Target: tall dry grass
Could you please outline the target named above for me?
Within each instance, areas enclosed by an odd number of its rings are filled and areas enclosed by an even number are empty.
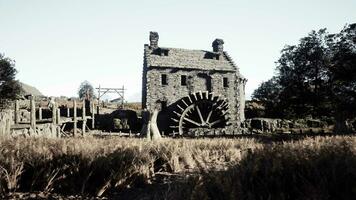
[[[151,142],[143,139],[123,138],[100,139],[90,137],[86,138],[51,139],[43,138],[32,138],[28,139],[22,138],[0,140],[0,192],[4,194],[16,191],[36,191],[55,192],[68,194],[77,193],[100,195],[113,188],[122,188],[151,183],[157,173],[169,173],[196,172],[217,169],[223,169],[238,162],[246,149],[255,149],[262,148],[262,144],[253,139],[200,139],[196,140],[182,139],[164,139],[158,142]]]
[[[49,193],[72,194],[87,194],[99,196],[130,190],[134,188],[144,188],[150,185],[154,187],[160,182],[159,186],[147,195],[153,195],[157,199],[299,199],[336,199],[332,197],[344,199],[356,194],[356,136],[317,136],[285,141],[265,138],[211,139],[164,139],[158,142],[147,141],[143,139],[125,138],[110,138],[102,139],[90,137],[84,138],[51,139],[45,138],[30,138],[0,139],[0,195],[5,196],[9,193],[19,191],[23,192],[42,191]],[[165,183],[158,177],[172,175],[177,178]]]
[[[332,199],[343,200],[355,199],[356,195],[356,136],[319,137],[313,138],[308,138],[297,141],[284,142],[276,144],[270,144],[247,154],[239,163],[225,171],[216,171],[204,174],[190,179],[185,183],[190,186],[183,188],[179,193],[183,193],[187,199],[271,199],[275,200],[284,199],[310,199],[317,200]]]

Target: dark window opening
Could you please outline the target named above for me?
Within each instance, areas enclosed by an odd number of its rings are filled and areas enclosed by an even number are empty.
[[[168,56],[169,52],[169,49],[163,48],[156,48],[158,49],[154,49],[152,52],[152,54],[162,56]]]
[[[168,85],[167,79],[167,75],[166,74],[162,74],[161,77],[161,84],[164,85]]]
[[[167,109],[167,102],[165,101],[161,101],[161,111],[163,111]]]
[[[204,56],[205,59],[209,59],[218,60],[220,59],[220,54],[211,52],[206,52]]]
[[[181,84],[182,86],[186,86],[187,84],[187,76],[186,75],[182,75],[181,78]]]
[[[162,51],[161,54],[161,56],[168,56],[168,51]]]
[[[229,78],[225,77],[223,79],[223,87],[228,87],[229,83],[228,85],[228,79]]]

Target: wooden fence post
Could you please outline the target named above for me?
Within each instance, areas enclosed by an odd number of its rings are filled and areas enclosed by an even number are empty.
[[[57,124],[60,124],[60,108],[57,108],[57,115],[56,119],[57,121],[56,120]]]
[[[73,136],[76,136],[77,132],[77,105],[75,100],[73,100],[73,110],[74,108],[73,113],[73,123],[74,121],[73,129],[74,133],[73,131]]]
[[[15,124],[18,124],[20,120],[20,118],[19,113],[20,115],[19,110],[19,100],[16,100],[15,103],[15,113],[14,111],[15,118],[14,116],[15,120]]]
[[[42,120],[42,107],[39,107],[39,120]]]
[[[55,102],[52,106],[52,123],[55,125],[57,122],[57,118],[56,120],[57,116],[57,107]]]
[[[94,101],[92,101],[92,110],[91,114],[92,122],[91,126],[93,126],[90,128],[94,129],[95,127],[95,118],[94,120],[95,116],[95,110],[94,112],[95,108]]]
[[[6,136],[8,136],[12,133],[10,133],[11,129],[11,124],[12,118],[11,117],[11,113],[9,113],[9,116],[6,120],[6,128],[5,132]]]
[[[82,121],[83,119],[82,124],[82,135],[84,136],[86,129],[85,131],[86,127],[86,110],[85,99],[83,99],[82,114]]]
[[[97,106],[97,115],[101,114],[100,113],[100,106],[99,108],[100,104],[100,97],[101,93],[100,95],[101,89],[100,84],[99,86],[98,94],[97,103],[98,101]]]
[[[35,101],[34,96],[30,96],[30,105],[31,109],[30,116],[30,122],[31,126],[35,133],[36,129],[36,116]]]

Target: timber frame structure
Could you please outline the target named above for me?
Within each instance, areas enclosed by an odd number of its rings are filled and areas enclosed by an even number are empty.
[[[121,101],[121,108],[124,108],[125,95],[125,88],[123,85],[122,88],[102,88],[99,84],[99,87],[95,89],[99,90],[98,91],[98,99],[97,97],[98,102],[100,102],[100,98],[104,95],[106,94],[113,93],[118,95]],[[98,103],[97,109],[97,113],[99,116],[100,104],[101,103]]]
[[[81,134],[83,137],[87,129],[94,129],[95,125],[95,120],[94,111],[95,109],[93,101],[89,102],[83,101],[79,102],[76,100],[72,100],[72,106],[62,106],[60,109],[57,104],[54,103],[46,107],[41,105],[41,101],[35,101],[35,99],[32,95],[29,100],[23,100],[21,100],[24,104],[29,102],[30,108],[28,111],[23,109],[21,111],[29,112],[30,120],[23,121],[20,116],[20,100],[15,100],[13,115],[14,113],[13,121],[10,126],[10,132],[15,132],[18,130],[31,130],[27,133],[31,133],[36,135],[45,134],[51,134],[52,137],[60,137],[68,134],[63,131],[67,124],[73,124],[73,136],[78,136],[78,123],[80,122],[82,126],[81,129]],[[45,110],[51,112],[51,117],[43,118],[43,112]],[[49,131],[41,131],[45,127],[49,127]],[[87,123],[89,119],[91,123],[88,127]],[[79,108],[78,104],[82,104]]]

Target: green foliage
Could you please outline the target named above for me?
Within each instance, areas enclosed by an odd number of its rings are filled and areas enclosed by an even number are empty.
[[[8,58],[4,57],[4,55],[0,54],[0,109],[2,109],[8,106],[9,101],[16,99],[17,95],[19,95],[20,91],[20,87],[19,83],[15,79],[16,71],[15,66],[15,62],[12,60]]]
[[[354,24],[345,27],[340,33],[333,36],[332,41],[330,41],[331,50],[333,54],[330,68],[331,74],[331,78],[333,97],[335,101],[337,111],[346,117],[352,117],[356,116],[356,54],[356,24]]]
[[[92,85],[87,81],[83,81],[85,82],[82,82],[79,88],[78,92],[79,98],[89,100],[95,99],[94,89]]]
[[[261,84],[257,90],[253,93],[253,99],[264,102],[266,109],[266,115],[276,117],[276,116],[288,118],[302,118],[308,116],[319,118],[323,116],[335,116],[336,114],[346,112],[354,116],[356,112],[348,112],[355,109],[356,103],[356,35],[356,24],[346,26],[339,34],[330,34],[324,29],[317,31],[313,31],[300,40],[299,44],[285,47],[281,52],[281,56],[277,62],[276,75],[270,80]]]
[[[265,115],[271,117],[276,117],[281,115],[280,110],[276,107],[279,103],[279,96],[282,90],[282,86],[280,85],[278,80],[277,77],[274,77],[269,80],[265,82],[264,82],[254,91],[252,95],[253,99],[257,100],[263,103],[265,111]]]
[[[324,105],[328,103],[323,101],[328,100],[328,90],[327,83],[329,79],[328,74],[328,61],[329,57],[327,51],[327,47],[324,41],[327,35],[326,30],[322,29],[317,32],[313,31],[306,37],[302,38],[297,46],[288,46],[283,49],[281,57],[277,63],[278,78],[280,86],[283,88],[279,96],[281,109],[286,111],[287,117],[304,117],[308,115],[317,116],[323,115],[328,113],[322,113],[325,109]]]

